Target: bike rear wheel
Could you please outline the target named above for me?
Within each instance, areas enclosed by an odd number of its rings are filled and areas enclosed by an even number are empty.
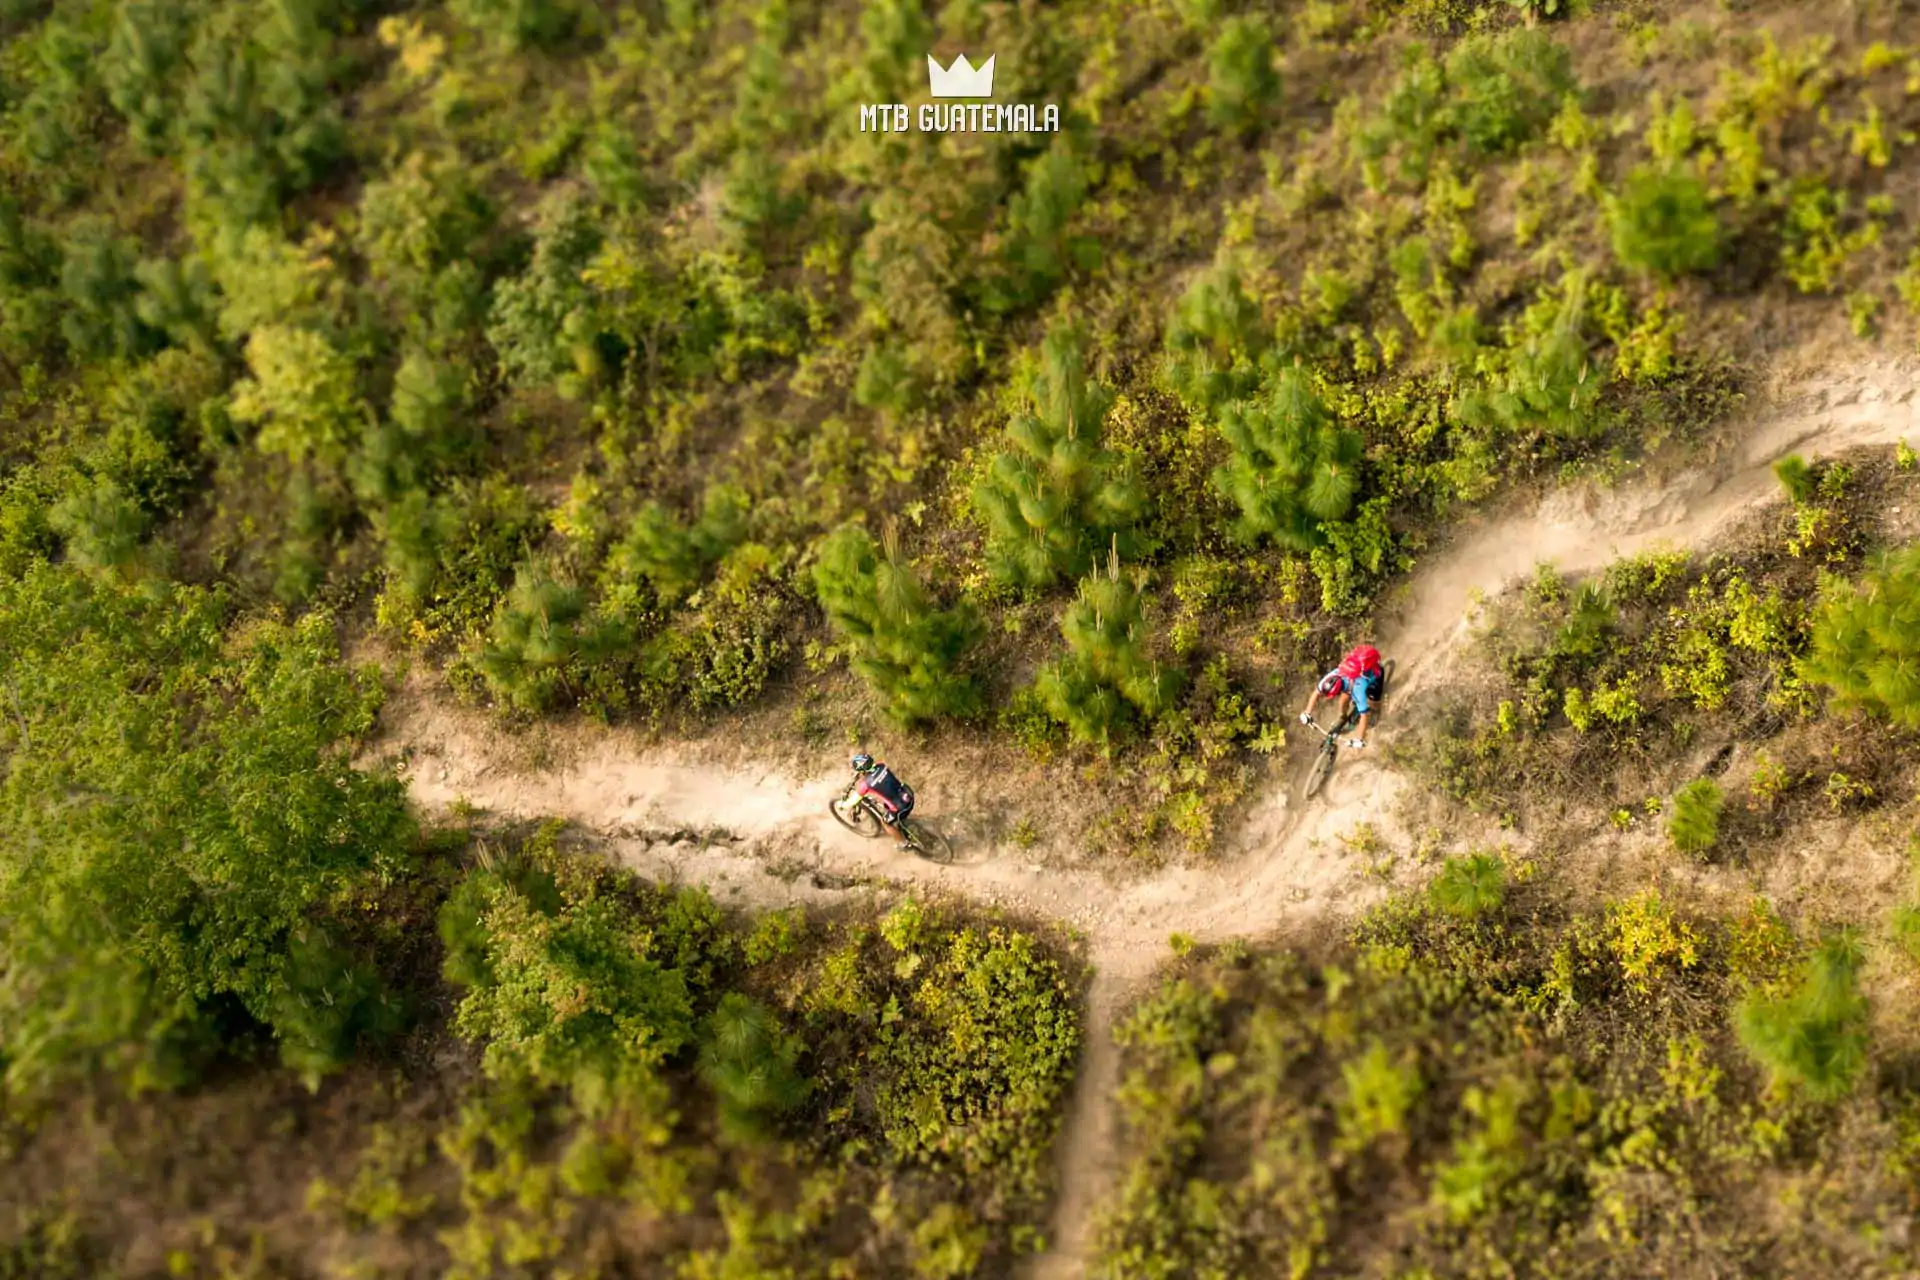
[[[946,836],[921,821],[904,817],[898,824],[902,837],[912,851],[924,859],[941,864],[951,863],[953,856],[952,843]]]
[[[855,796],[843,795],[830,801],[830,810],[837,821],[849,830],[866,838],[876,838],[882,833],[883,825],[878,817],[871,811],[863,800]]]
[[[1321,748],[1307,778],[1304,794],[1306,798],[1312,798],[1323,786],[1330,772],[1337,749],[1331,738]]]

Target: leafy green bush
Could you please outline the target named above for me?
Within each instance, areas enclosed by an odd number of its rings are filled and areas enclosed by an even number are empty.
[[[1486,384],[1463,392],[1456,403],[1460,418],[1472,425],[1516,432],[1539,430],[1566,439],[1583,439],[1601,430],[1606,422],[1597,410],[1605,379],[1595,373],[1586,331],[1584,283],[1569,278],[1560,297],[1543,296],[1528,312],[1504,355],[1503,365]]]
[[[650,585],[655,600],[663,604],[675,604],[697,587],[720,559],[745,539],[749,503],[746,493],[736,486],[714,485],[704,494],[701,515],[690,527],[684,526],[659,503],[649,501],[636,514],[626,536],[613,548],[607,563],[611,597],[628,604],[631,584],[642,579]]]
[[[69,558],[76,564],[89,569],[118,569],[132,564],[150,524],[148,516],[114,479],[102,475],[72,490],[47,512],[48,526],[62,537]]]
[[[941,610],[929,598],[890,540],[884,556],[861,527],[847,524],[822,541],[812,577],[821,605],[838,638],[850,648],[850,665],[884,702],[889,716],[906,725],[943,716],[967,716],[979,711],[980,693],[973,681],[957,668],[978,627],[965,609]]]
[[[1208,53],[1207,117],[1212,124],[1236,134],[1251,133],[1257,129],[1266,110],[1280,95],[1280,78],[1274,67],[1273,39],[1264,22],[1255,17],[1240,14],[1222,23]]]
[[[1285,547],[1308,551],[1323,541],[1321,525],[1346,517],[1358,490],[1362,440],[1357,432],[1342,427],[1326,409],[1303,370],[1283,370],[1259,401],[1230,404],[1221,412],[1220,427],[1232,450],[1229,461],[1213,473],[1214,485],[1239,511],[1235,534],[1248,543],[1266,536]]]
[[[1068,227],[1086,197],[1089,183],[1085,165],[1069,144],[1057,143],[1030,164],[1024,190],[1008,203],[1006,249],[1009,278],[1001,291],[989,288],[988,307],[999,312],[1039,304],[1063,281],[1070,270],[1091,268],[1099,261],[1098,241],[1090,237],[1070,235]]]
[[[1506,884],[1505,868],[1498,858],[1483,853],[1447,859],[1441,872],[1429,886],[1429,897],[1434,906],[1448,915],[1470,920],[1498,909],[1504,900]]]
[[[1061,628],[1067,644],[1067,655],[1039,671],[1034,687],[1048,713],[1071,731],[1075,739],[1107,746],[1126,721],[1128,707],[1152,719],[1170,707],[1184,679],[1178,670],[1164,669],[1148,652],[1145,641],[1139,588],[1121,576],[1117,554],[1104,574],[1096,573],[1084,581],[1076,598],[1063,615]]]
[[[512,50],[553,46],[575,34],[589,10],[572,0],[449,0],[448,10],[460,23]]]
[[[1853,585],[1837,579],[1826,581],[1812,631],[1811,649],[1799,666],[1803,678],[1831,688],[1843,705],[1860,708],[1906,727],[1920,726],[1920,547],[1886,555]]]
[[[349,739],[368,730],[380,695],[373,679],[340,666],[329,623],[316,614],[293,626],[260,622],[228,636],[219,598],[193,589],[83,577],[67,568],[37,564],[0,584],[0,680],[11,693],[1,737],[7,759],[0,820],[14,841],[0,864],[0,914],[9,924],[0,946],[0,1027],[9,1086],[24,1088],[61,1073],[114,1065],[149,1083],[176,1079],[234,1008],[277,1033],[284,1056],[310,1072],[337,1063],[355,1035],[382,1020],[361,1018],[378,990],[306,927],[363,873],[397,866],[413,836],[402,787],[390,774],[362,774],[349,764]],[[308,1015],[317,1001],[330,1007],[324,1021]]]
[[[1260,382],[1260,360],[1270,347],[1271,335],[1257,304],[1245,293],[1236,261],[1224,256],[1194,278],[1177,302],[1164,340],[1168,357],[1169,379],[1177,394],[1196,407],[1209,409],[1253,394]]]
[[[1831,1101],[1849,1093],[1866,1062],[1868,1047],[1868,1006],[1859,989],[1859,971],[1865,960],[1857,939],[1845,931],[1826,936],[1805,964],[1799,986],[1790,995],[1778,997],[1756,990],[1743,997],[1734,1010],[1734,1022],[1742,1043],[1757,1062],[1771,1073],[1776,1083],[1800,1086],[1815,1100]]]
[[[1607,198],[1606,209],[1614,252],[1624,265],[1670,277],[1707,271],[1718,264],[1722,250],[1722,230],[1705,183],[1696,174],[1681,168],[1657,169],[1641,165],[1629,175],[1620,194]]]
[[[280,454],[296,464],[312,459],[326,465],[343,464],[371,416],[360,398],[353,363],[314,330],[270,324],[255,330],[247,342],[246,357],[250,376],[235,385],[230,412],[236,421],[260,425],[256,443],[263,451]]]
[[[1678,790],[1673,796],[1667,816],[1667,833],[1678,851],[1701,858],[1711,851],[1718,841],[1721,813],[1724,797],[1720,786],[1712,778],[1699,778]]]
[[[496,286],[487,335],[509,380],[522,387],[555,386],[567,393],[579,390],[581,376],[594,367],[593,295],[581,277],[601,245],[601,230],[589,203],[575,195],[560,192],[543,203],[537,216],[535,245],[530,263],[521,274]]]
[[[586,669],[620,641],[620,632],[613,622],[590,611],[585,589],[559,580],[545,563],[535,559],[519,566],[511,593],[500,604],[484,645],[478,650],[477,665],[496,695],[523,709],[538,711],[553,705],[562,694],[577,697],[584,687]]]
[[[738,1136],[750,1137],[759,1133],[767,1122],[794,1108],[807,1096],[807,1084],[794,1065],[803,1047],[799,1039],[785,1033],[773,1012],[738,992],[728,992],[700,1025],[700,1074],[719,1099],[723,1124]]]
[[[642,700],[657,711],[688,705],[701,710],[735,707],[757,696],[791,647],[784,635],[795,603],[783,575],[781,558],[761,544],[748,542],[736,548],[720,562],[712,583],[702,591],[699,609],[675,619],[668,629],[648,642],[641,657],[644,670]]]
[[[1791,501],[1796,504],[1804,504],[1812,501],[1816,496],[1818,487],[1818,475],[1814,468],[1800,455],[1792,454],[1777,460],[1773,466],[1774,474]]]
[[[1083,339],[1074,329],[1054,328],[1043,342],[1042,363],[1028,385],[1031,409],[1016,416],[1005,429],[1010,448],[996,454],[972,492],[974,507],[987,526],[986,559],[988,571],[998,581],[1035,590],[1086,572],[1097,555],[1116,544],[1124,555],[1138,550],[1137,525],[1145,511],[1145,494],[1131,467],[1119,455],[1101,446],[1101,429],[1114,393],[1085,376]]]

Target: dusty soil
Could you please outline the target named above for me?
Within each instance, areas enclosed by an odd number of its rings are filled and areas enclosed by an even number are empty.
[[[1389,712],[1364,756],[1346,751],[1319,798],[1298,801],[1303,746],[1297,743],[1223,840],[1215,862],[1132,874],[1066,866],[1062,851],[1022,848],[1002,835],[1037,779],[964,761],[911,769],[929,817],[957,836],[956,865],[938,867],[838,828],[825,809],[846,776],[837,751],[808,773],[786,764],[717,763],[618,731],[551,730],[530,741],[507,736],[480,714],[448,708],[415,683],[393,700],[377,750],[404,772],[419,803],[433,810],[464,803],[498,815],[563,817],[600,834],[620,860],[649,878],[706,885],[721,901],[762,908],[833,899],[850,892],[930,890],[1061,922],[1084,934],[1094,970],[1086,1017],[1086,1051],[1062,1140],[1054,1247],[1033,1269],[1048,1280],[1082,1275],[1098,1206],[1117,1167],[1113,1097],[1120,1065],[1110,1030],[1178,933],[1199,941],[1292,934],[1349,918],[1439,854],[1512,837],[1450,820],[1444,833],[1422,824],[1426,803],[1392,762],[1393,725],[1412,716],[1452,670],[1479,603],[1548,560],[1569,574],[1597,568],[1620,555],[1710,542],[1775,487],[1770,464],[1791,451],[1814,455],[1920,437],[1916,362],[1902,359],[1788,379],[1762,393],[1708,446],[1652,462],[1611,488],[1584,483],[1470,522],[1426,559],[1387,607],[1379,647],[1398,662]],[[1426,858],[1381,858],[1381,851],[1417,848]]]

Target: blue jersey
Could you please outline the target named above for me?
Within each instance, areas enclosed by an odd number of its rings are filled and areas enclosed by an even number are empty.
[[[1344,691],[1352,698],[1355,710],[1364,715],[1370,712],[1384,680],[1384,669],[1377,669],[1357,679],[1350,679],[1341,675],[1337,668],[1325,676],[1318,687],[1323,695],[1334,696]]]

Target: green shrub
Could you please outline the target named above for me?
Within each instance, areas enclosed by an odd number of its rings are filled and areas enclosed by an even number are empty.
[[[888,715],[902,725],[948,716],[970,716],[980,709],[980,693],[973,681],[957,669],[978,627],[966,609],[938,609],[900,556],[891,538],[884,556],[861,527],[847,524],[824,539],[812,574],[817,595],[837,638],[850,649],[850,665],[883,701]]]
[[[1429,899],[1438,910],[1457,918],[1471,920],[1498,909],[1505,898],[1506,870],[1498,858],[1482,853],[1446,859],[1441,872],[1429,886]]]
[[[749,499],[738,486],[714,485],[704,494],[700,518],[686,527],[657,502],[647,502],[637,512],[626,536],[613,548],[608,561],[609,592],[616,601],[631,605],[630,586],[641,579],[648,583],[657,602],[670,605],[678,602],[698,586],[721,558],[745,539]]]
[[[150,583],[133,586],[40,563],[0,583],[0,685],[9,690],[0,824],[14,841],[1,878],[0,1029],[8,1088],[26,1089],[55,1076],[109,1066],[150,1084],[178,1080],[196,1052],[216,1044],[215,1018],[242,1016],[276,1031],[285,1057],[310,1071],[337,1062],[352,1038],[384,1022],[360,1007],[381,998],[362,970],[339,958],[310,931],[363,874],[396,869],[414,837],[402,787],[388,772],[362,774],[350,765],[351,739],[368,731],[380,696],[376,680],[340,665],[329,621],[315,614],[292,626],[260,622],[227,634],[220,600],[205,592]]]
[[[561,192],[549,198],[539,210],[535,245],[531,261],[521,274],[496,286],[487,338],[499,354],[502,370],[509,380],[522,387],[555,386],[568,393],[578,389],[580,377],[594,367],[593,296],[581,277],[602,243],[599,223],[587,201]]]
[[[794,603],[781,575],[781,560],[765,546],[749,542],[738,546],[719,563],[710,586],[703,589],[698,609],[675,619],[669,629],[648,642],[642,654],[644,702],[659,711],[690,706],[700,711],[737,706],[757,696],[791,647],[785,637]]]
[[[515,706],[536,712],[551,707],[562,694],[577,697],[583,689],[587,668],[620,642],[620,630],[609,620],[591,612],[584,589],[559,580],[545,563],[533,559],[517,568],[513,589],[498,607],[486,640],[478,652],[477,665],[495,694]]]
[[[686,974],[664,953],[655,934],[620,897],[589,873],[564,877],[557,900],[535,898],[499,872],[475,871],[469,877],[476,887],[456,894],[442,910],[442,931],[462,940],[460,977],[467,982],[453,1022],[460,1034],[484,1044],[484,1065],[490,1077],[568,1088],[576,1105],[593,1116],[625,1106],[648,1110],[664,1098],[658,1068],[696,1038],[696,1021]]]
[[[1465,391],[1456,403],[1459,416],[1471,425],[1517,431],[1538,430],[1566,439],[1583,439],[1603,429],[1606,420],[1597,412],[1604,379],[1595,373],[1586,332],[1584,283],[1570,278],[1561,297],[1546,296],[1529,309],[1521,330],[1504,353],[1504,366],[1485,385]]]
[[[134,358],[153,350],[162,336],[144,323],[139,311],[138,240],[120,235],[109,221],[87,216],[72,226],[60,278],[60,289],[67,306],[60,325],[73,359],[78,363],[115,357]]]
[[[1791,501],[1797,505],[1811,502],[1817,494],[1818,476],[1814,468],[1801,456],[1794,454],[1781,458],[1773,464],[1773,472]]]
[[[1701,858],[1711,851],[1718,841],[1721,813],[1724,797],[1721,787],[1711,778],[1698,778],[1674,793],[1667,815],[1667,832],[1677,851]]]
[[[1799,666],[1802,678],[1831,688],[1843,705],[1860,708],[1908,728],[1920,726],[1920,547],[1886,555],[1853,585],[1837,579],[1826,581],[1812,631],[1811,649]]]
[[[1826,937],[1805,964],[1799,987],[1789,995],[1775,998],[1758,989],[1743,997],[1734,1010],[1734,1022],[1741,1041],[1757,1063],[1770,1072],[1776,1083],[1799,1086],[1814,1100],[1833,1101],[1850,1092],[1868,1057],[1868,1006],[1859,989],[1859,971],[1865,960],[1855,936],[1843,930]]]
[[[1169,379],[1176,393],[1197,408],[1208,409],[1252,394],[1260,384],[1260,359],[1268,350],[1272,337],[1257,304],[1244,291],[1236,261],[1224,256],[1194,278],[1177,303],[1166,334]]]
[[[1264,22],[1255,17],[1243,15],[1231,18],[1222,23],[1208,53],[1209,76],[1207,98],[1207,117],[1212,124],[1237,135],[1256,132],[1268,107],[1279,98],[1280,78],[1274,67],[1273,38]]]
[[[1681,168],[1656,169],[1641,165],[1630,174],[1620,194],[1607,198],[1606,209],[1614,252],[1624,265],[1670,277],[1707,271],[1718,264],[1722,251],[1722,230],[1705,183],[1696,174]]]
[[[1283,370],[1260,401],[1230,404],[1222,412],[1219,425],[1232,450],[1229,461],[1213,473],[1214,486],[1237,508],[1236,536],[1250,543],[1264,536],[1289,549],[1310,550],[1324,540],[1321,525],[1346,517],[1358,490],[1362,442],[1358,433],[1341,426],[1316,395],[1306,374],[1298,369]]]
[[[1180,671],[1163,669],[1145,648],[1139,587],[1121,576],[1117,554],[1104,574],[1090,575],[1064,614],[1061,626],[1067,645],[1067,655],[1039,671],[1034,688],[1051,717],[1068,728],[1076,739],[1105,746],[1126,722],[1128,707],[1152,719],[1170,707],[1183,681]]]
[[[760,1133],[769,1121],[791,1110],[806,1097],[809,1087],[794,1065],[803,1047],[799,1038],[785,1034],[773,1012],[738,992],[727,992],[700,1026],[700,1074],[719,1100],[722,1122],[732,1133],[748,1139]]]
[[[1003,311],[1039,305],[1065,278],[1070,270],[1090,270],[1099,262],[1098,240],[1069,234],[1070,223],[1086,197],[1089,183],[1086,168],[1072,147],[1062,141],[1037,157],[1028,168],[1024,190],[1008,202],[1006,248],[1008,279],[1003,286],[989,291],[987,303],[990,310]]]
[[[449,0],[448,11],[465,27],[512,50],[553,46],[574,35],[589,12],[574,0]]]
[[[987,526],[986,558],[988,573],[997,581],[1030,589],[1047,588],[1060,578],[1083,575],[1101,552],[1116,544],[1124,555],[1140,550],[1136,527],[1144,514],[1146,496],[1132,468],[1118,454],[1101,446],[1101,428],[1114,393],[1085,376],[1083,339],[1077,331],[1055,327],[1044,340],[1041,365],[1027,386],[1031,409],[1014,417],[1005,431],[1010,447],[994,456],[972,493],[974,507]]]
[[[369,412],[359,396],[353,363],[313,329],[267,324],[253,331],[245,348],[249,377],[235,384],[230,411],[236,421],[260,426],[256,444],[264,451],[283,455],[295,465],[310,459],[329,466],[343,464],[368,422]]]

